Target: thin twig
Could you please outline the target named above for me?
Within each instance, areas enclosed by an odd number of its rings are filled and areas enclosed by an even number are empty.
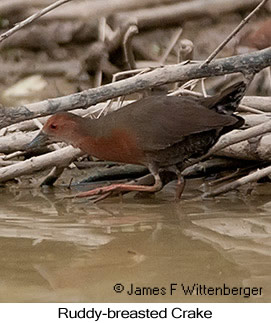
[[[4,40],[6,39],[19,30],[28,25],[42,16],[53,10],[61,5],[73,0],[59,0],[43,9],[17,24],[6,32],[0,35],[0,43]]]
[[[2,159],[6,161],[7,160],[17,157],[19,157],[25,155],[25,151],[17,151],[15,152],[14,152],[10,154],[3,156]]]
[[[179,39],[183,31],[183,30],[181,27],[173,36],[169,43],[169,46],[167,48],[165,52],[159,61],[160,64],[163,65],[164,65],[165,62],[169,54]]]
[[[127,65],[130,70],[136,68],[136,65],[133,52],[132,45],[131,43],[134,36],[134,35],[138,33],[138,27],[134,24],[130,26],[129,27],[126,32],[123,39],[123,47],[125,60]]]
[[[204,97],[207,97],[208,95],[206,91],[205,84],[204,80],[205,82],[205,78],[202,78],[201,81],[202,92]]]
[[[203,97],[203,94],[199,92],[196,92],[194,91],[181,88],[178,88],[178,89],[168,94],[168,96],[176,96],[180,94],[181,95],[189,95],[197,97]]]
[[[241,178],[240,177],[242,172],[243,173],[245,172],[239,168],[237,170],[230,174],[217,179],[212,181],[207,184],[210,186],[212,186],[220,184],[226,181],[228,181],[237,177]],[[252,166],[249,168],[253,167],[255,166]]]
[[[106,23],[106,19],[105,17],[101,17],[99,21],[99,41],[104,43],[105,41],[105,33]],[[98,68],[96,72],[95,73],[95,78],[94,83],[96,88],[102,84],[102,74],[101,63],[100,63]]]
[[[132,75],[136,74],[141,75],[139,74],[145,73],[151,70],[151,68],[147,67],[149,68],[142,68],[130,70],[118,72],[113,75],[112,79],[112,83],[113,83],[119,80],[120,77],[128,75]]]
[[[61,175],[65,169],[67,167],[63,166],[55,166],[51,171],[42,181],[40,185],[41,186],[53,186],[53,185],[56,181]]]
[[[40,122],[38,118],[34,119],[33,120],[34,124],[36,125],[38,129],[42,129],[43,128],[43,124]]]
[[[241,104],[239,104],[237,111],[247,112],[257,114],[264,114],[266,113],[258,109],[254,108]]]
[[[201,66],[201,67],[210,63],[213,59],[224,47],[244,26],[259,9],[269,0],[262,0],[260,4],[246,17],[242,20],[240,24],[236,27],[228,37],[218,46],[204,62]]]
[[[104,106],[105,107],[101,109],[97,116],[97,120],[98,119],[102,116],[100,115],[106,115],[108,110],[110,109],[114,101],[114,99],[110,99],[112,100],[108,100],[107,104]]]

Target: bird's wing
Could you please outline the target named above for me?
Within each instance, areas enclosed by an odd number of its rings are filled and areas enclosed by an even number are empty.
[[[155,96],[146,98],[138,101],[119,110],[111,115],[115,120],[114,124],[118,128],[123,128],[131,132],[135,137],[139,147],[143,150],[148,151],[163,149],[183,140],[187,136],[193,134],[211,130],[218,130],[224,127],[234,125],[237,121],[236,117],[227,115],[223,115],[204,107],[192,98],[180,97]]]

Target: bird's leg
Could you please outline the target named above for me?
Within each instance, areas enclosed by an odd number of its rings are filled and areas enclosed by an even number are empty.
[[[181,172],[177,167],[178,166],[173,166],[166,168],[170,171],[175,172],[175,173],[177,176],[176,197],[176,200],[178,200],[180,199],[182,194],[184,190],[185,184],[185,180]]]
[[[180,199],[182,194],[184,190],[185,185],[185,181],[184,177],[183,177],[180,172],[180,174],[177,174],[178,179],[177,179],[176,196],[176,200],[179,200]]]
[[[74,196],[80,198],[85,197],[104,194],[116,192],[138,191],[143,192],[155,192],[160,191],[163,185],[160,177],[158,171],[156,168],[150,167],[149,168],[154,177],[155,181],[154,185],[149,186],[147,185],[126,184],[124,183],[116,184],[112,184],[108,186],[101,187],[85,192],[80,193]]]

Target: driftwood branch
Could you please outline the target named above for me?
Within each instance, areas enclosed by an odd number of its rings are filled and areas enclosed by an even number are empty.
[[[253,127],[260,124],[264,123],[271,120],[271,115],[269,114],[264,113],[262,114],[250,114],[241,116],[245,119],[245,127]]]
[[[42,16],[53,10],[61,5],[70,1],[72,0],[59,0],[38,12],[29,17],[23,21],[17,24],[6,32],[0,35],[0,42],[1,42],[19,30],[33,22],[38,19]]]
[[[203,194],[203,197],[212,197],[228,192],[248,183],[255,182],[262,178],[271,174],[271,166],[268,166],[268,167],[258,170],[248,175],[238,179],[230,183],[224,185],[218,188],[213,190],[212,192],[208,192]]]
[[[201,66],[201,64],[193,64],[185,65],[181,64],[171,65],[156,69],[147,73],[134,76],[127,79],[116,82],[96,88],[83,91],[75,94],[30,104],[19,107],[0,108],[0,118],[1,128],[22,121],[31,119],[37,117],[53,114],[57,112],[77,109],[82,108],[84,109],[99,102],[138,91],[168,83],[180,82],[205,77],[229,74],[238,72],[247,73],[255,73],[266,67],[271,65],[271,47],[263,50],[247,54],[214,60],[206,66]]]
[[[32,131],[30,132],[17,132],[4,136],[0,136],[0,152],[5,154],[9,154],[14,152],[16,151],[23,150],[26,145],[33,139],[36,134],[37,136],[38,131]]]
[[[111,1],[106,0],[78,1],[78,0],[69,4],[64,7],[59,8],[50,13],[50,15],[43,16],[41,19],[46,21],[53,20],[77,20],[75,19],[86,20],[97,19],[103,16],[107,17],[117,12],[132,10],[146,7],[150,7],[159,5],[162,3],[171,3],[176,1],[174,0],[159,0],[161,1],[153,0],[109,0]]]
[[[54,166],[59,167],[63,167],[67,166],[74,160],[82,154],[82,150],[69,146],[50,153],[36,157],[33,157],[24,161],[16,163],[16,164],[4,167],[0,169],[0,182],[5,182],[11,179],[24,175],[30,174],[34,172],[43,170]]]
[[[165,6],[161,6],[158,8],[148,8],[130,12],[122,12],[114,15],[114,22],[116,26],[120,25],[125,20],[132,18],[136,19],[138,24],[139,29],[148,28],[161,27],[161,23],[164,25],[180,25],[180,23],[188,19],[195,19],[201,17],[213,17],[243,9],[250,9],[259,4],[259,0],[223,0],[225,1],[217,0],[192,0],[194,1],[178,2],[178,3]]]
[[[247,106],[255,108],[265,112],[271,112],[271,97],[255,96],[247,96],[242,99],[242,104],[246,105]]]
[[[264,135],[254,136],[247,140],[242,141],[238,143],[228,146],[216,152],[216,155],[227,157],[231,157],[246,160],[269,161],[271,160],[271,144],[270,146],[271,139],[271,135],[269,131],[268,133]]]
[[[217,144],[213,147],[205,157],[206,158],[211,155],[215,154],[218,151],[226,147],[240,142],[257,136],[262,135],[271,131],[271,121],[268,121],[264,123],[250,128],[242,131],[243,130],[235,130],[221,137],[221,138]]]

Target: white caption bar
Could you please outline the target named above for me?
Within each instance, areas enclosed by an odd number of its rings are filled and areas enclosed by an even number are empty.
[[[39,323],[70,322],[134,322],[140,321],[159,322],[188,322],[199,321],[216,323],[243,322],[249,323],[262,322],[260,323],[270,322],[270,304],[266,303],[246,304],[232,304],[196,303],[175,303],[171,304],[167,303],[108,303],[104,304],[98,303],[81,303],[71,304],[73,303],[37,304],[8,303],[6,304],[0,304],[0,316],[1,322],[9,323],[20,322],[34,323],[39,322]]]

